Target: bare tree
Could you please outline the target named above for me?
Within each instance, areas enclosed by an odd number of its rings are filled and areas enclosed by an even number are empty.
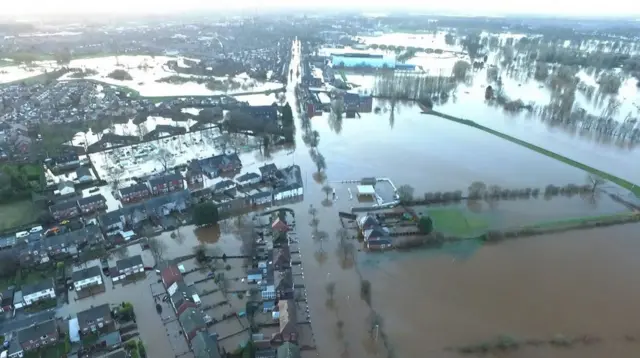
[[[325,288],[328,295],[327,302],[327,306],[332,307],[333,307],[334,302],[335,286],[336,285],[335,282],[331,282],[333,281],[329,282],[325,285]]]
[[[109,169],[108,174],[109,180],[111,183],[112,188],[114,191],[118,189],[121,180],[125,172],[124,169],[118,166],[116,166]]]
[[[148,133],[149,132],[147,127],[145,123],[144,122],[139,124],[138,124],[137,128],[138,130],[138,134],[140,138],[140,140],[143,140],[144,138]]]
[[[173,154],[166,149],[164,148],[160,148],[156,154],[155,158],[158,163],[162,165],[163,169],[163,172],[166,172],[168,169],[173,156]]]
[[[414,195],[414,191],[415,191],[413,187],[409,185],[402,185],[397,189],[397,193],[401,202],[408,202],[412,200],[413,200]]]
[[[156,237],[152,237],[154,238],[148,238],[148,242],[149,248],[157,261],[161,261],[163,258],[164,253],[165,253],[167,248],[167,244],[163,241]]]
[[[589,174],[587,177],[587,181],[591,186],[591,191],[592,193],[596,191],[598,187],[606,182],[607,181],[603,178],[595,174]]]

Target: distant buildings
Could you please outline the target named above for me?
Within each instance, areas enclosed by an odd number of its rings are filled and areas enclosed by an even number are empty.
[[[395,56],[390,56],[379,54],[355,53],[343,53],[341,54],[331,54],[331,62],[333,67],[354,68],[362,67],[375,68],[385,68],[394,69],[396,66],[396,61]]]

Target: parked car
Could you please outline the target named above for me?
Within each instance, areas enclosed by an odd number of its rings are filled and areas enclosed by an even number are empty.
[[[30,229],[30,233],[37,233],[42,231],[43,229],[43,227],[41,226],[37,226],[35,227],[34,227]]]

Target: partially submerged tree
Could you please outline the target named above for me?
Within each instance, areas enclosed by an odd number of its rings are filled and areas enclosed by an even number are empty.
[[[156,152],[155,158],[158,163],[162,165],[163,171],[164,172],[166,172],[169,168],[169,166],[173,157],[173,154],[166,149],[164,148],[160,148],[157,153]]]
[[[330,185],[326,184],[322,187],[322,190],[325,194],[326,195],[326,199],[328,199],[330,194],[333,192],[333,189]]]
[[[419,219],[418,224],[418,228],[420,232],[426,234],[430,234],[433,230],[433,223],[432,219],[428,216],[424,216]]]
[[[154,238],[148,238],[148,242],[149,248],[152,253],[157,261],[163,260],[163,256],[166,251],[167,247],[167,244],[163,241],[157,237],[152,237]]]
[[[587,179],[587,180],[591,187],[591,192],[595,192],[599,186],[605,183],[606,181],[605,179],[595,174],[588,174]]]
[[[204,244],[201,244],[194,247],[193,250],[195,257],[196,261],[201,264],[207,263],[208,259],[206,255],[206,248]]]
[[[461,81],[465,79],[468,72],[471,67],[471,66],[468,62],[461,60],[459,60],[454,64],[452,73],[455,79]]]
[[[370,306],[371,306],[371,282],[367,280],[362,280],[360,284],[360,294],[362,299]]]
[[[406,185],[401,185],[397,190],[400,202],[405,203],[410,202],[412,201],[414,197],[414,193],[415,189],[412,186],[404,184]]]
[[[208,225],[212,225],[217,223],[219,219],[219,213],[218,208],[216,204],[212,202],[206,202],[195,205],[193,211],[193,220],[195,225],[200,226]]]

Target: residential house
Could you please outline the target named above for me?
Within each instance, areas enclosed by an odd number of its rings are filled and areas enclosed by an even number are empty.
[[[365,243],[368,249],[373,250],[382,250],[387,249],[392,247],[392,242],[391,237],[386,229],[382,227],[375,227],[364,231],[363,235]]]
[[[171,265],[163,269],[161,273],[161,278],[165,288],[167,289],[177,282],[183,280],[183,277],[180,271],[176,265]]]
[[[299,166],[294,165],[278,171],[275,187],[273,191],[274,200],[277,201],[298,197],[303,195],[303,184]]]
[[[159,196],[150,199],[144,202],[143,205],[145,211],[148,216],[163,217],[170,215],[172,211],[183,212],[191,203],[191,198],[189,190],[182,190],[180,191],[174,192],[167,195]]]
[[[200,309],[189,307],[180,314],[178,318],[188,342],[190,342],[196,335],[200,331],[206,331],[207,325],[205,319],[205,315]]]
[[[184,190],[184,181],[182,175],[178,173],[172,173],[150,178],[148,181],[152,196],[153,195],[161,195],[180,190]]]
[[[222,193],[226,191],[231,190],[236,188],[236,183],[231,180],[227,179],[221,181],[217,183],[213,186],[213,189],[215,193]]]
[[[364,231],[372,229],[372,228],[380,226],[380,224],[376,217],[372,214],[367,214],[357,219],[357,223],[358,227],[363,234],[365,232]]]
[[[116,282],[140,273],[144,273],[144,267],[141,255],[137,255],[129,257],[116,261],[116,270],[117,276],[112,276],[112,281]]]
[[[100,266],[97,265],[76,271],[72,273],[72,278],[75,291],[80,291],[85,289],[89,289],[93,287],[98,287],[103,286],[102,270]]]
[[[275,334],[275,339],[282,342],[297,342],[298,335],[297,322],[297,310],[295,302],[292,298],[288,300],[282,300],[278,302],[278,312],[274,312],[274,316],[278,318],[279,322],[279,332]]]
[[[194,286],[188,286],[181,280],[173,283],[167,290],[167,292],[170,297],[171,302],[177,316],[181,314],[189,308],[195,308],[199,306],[201,302],[199,297],[193,287]]]
[[[288,245],[284,245],[273,249],[272,256],[273,254],[273,261],[272,259],[274,269],[278,271],[288,269],[291,267],[291,257],[290,250]]]
[[[197,162],[203,174],[207,176],[208,178],[213,179],[219,176],[224,173],[234,172],[242,168],[242,163],[237,154],[222,154],[218,155],[208,158],[202,159]]]
[[[81,166],[76,169],[76,177],[78,182],[81,183],[87,183],[93,181],[94,179],[89,168],[84,166]]]
[[[260,120],[261,122],[270,123],[276,123],[278,115],[277,109],[277,105],[261,105],[259,106],[250,106],[242,107],[241,111],[255,118]]]
[[[249,172],[239,176],[236,178],[236,182],[240,185],[251,185],[259,183],[262,179],[263,178],[259,175],[253,172]]]
[[[219,349],[218,343],[218,339],[216,334],[210,334],[205,331],[199,331],[192,340],[191,343],[192,348],[195,358],[220,358],[221,356]]]
[[[290,229],[287,223],[283,220],[279,218],[278,218],[272,223],[271,227],[274,233],[281,233],[288,232]]]
[[[266,181],[270,180],[276,176],[278,172],[278,169],[275,164],[271,163],[272,164],[267,164],[258,168],[260,172],[262,181]]]
[[[301,356],[301,350],[299,346],[298,345],[291,342],[284,342],[277,350],[277,358],[300,358]]]
[[[119,189],[118,194],[119,199],[123,204],[127,204],[131,203],[138,202],[147,198],[151,195],[149,189],[147,185],[143,183],[138,183]]]
[[[87,197],[82,198],[78,200],[78,204],[81,210],[82,214],[87,214],[107,209],[106,198],[102,194],[98,194]]]
[[[38,302],[39,301],[49,299],[56,299],[55,287],[53,278],[49,278],[33,284],[23,286],[22,289],[23,300],[25,305],[28,306]]]
[[[21,330],[17,334],[19,344],[25,352],[36,350],[42,347],[55,344],[58,340],[59,336],[58,328],[55,320],[54,319],[37,323]]]
[[[264,191],[263,192],[259,192],[248,196],[248,200],[251,205],[255,205],[257,206],[264,205],[268,205],[272,203],[273,196],[271,191]]]
[[[24,355],[24,351],[20,345],[19,341],[18,336],[17,334],[14,334],[11,339],[10,341],[6,341],[5,346],[8,342],[9,347],[6,351],[7,355],[7,358],[22,358]]]
[[[204,175],[202,170],[200,166],[197,161],[192,161],[189,166],[185,175],[185,178],[189,187],[198,186],[202,186],[204,181]]]
[[[108,235],[115,234],[115,232],[124,230],[126,221],[125,216],[125,212],[121,209],[113,211],[103,214],[98,217],[98,222],[102,230]]]
[[[99,331],[105,332],[114,329],[114,321],[111,314],[111,310],[109,304],[102,304],[77,313],[78,324],[81,335],[85,335]]]
[[[45,240],[40,240],[36,242],[29,242],[28,250],[32,253],[38,253],[42,255],[54,256],[59,255],[75,255],[87,246],[92,247],[97,246],[102,244],[104,240],[103,234],[97,225],[89,225],[81,229],[64,233],[50,237]]]
[[[252,268],[247,271],[247,281],[250,282],[257,282],[262,280],[263,276],[262,277],[263,272],[262,269],[258,268]]]
[[[79,215],[80,213],[76,200],[67,200],[55,204],[49,207],[49,211],[55,220],[62,220],[72,218]]]
[[[276,297],[281,300],[292,299],[294,294],[294,284],[293,277],[291,269],[286,269],[286,270],[274,272],[274,284],[276,292]]]
[[[0,312],[9,312],[13,310],[14,290],[13,288],[10,288],[6,289],[0,293]]]
[[[71,169],[75,168],[80,165],[80,161],[79,157],[76,153],[70,152],[66,152],[68,153],[61,154],[55,157],[49,158],[44,163],[53,168],[60,170],[64,170]]]
[[[75,187],[73,182],[69,181],[62,180],[58,183],[57,188],[58,189],[54,191],[54,195],[66,197],[67,196],[74,195],[75,193]]]

